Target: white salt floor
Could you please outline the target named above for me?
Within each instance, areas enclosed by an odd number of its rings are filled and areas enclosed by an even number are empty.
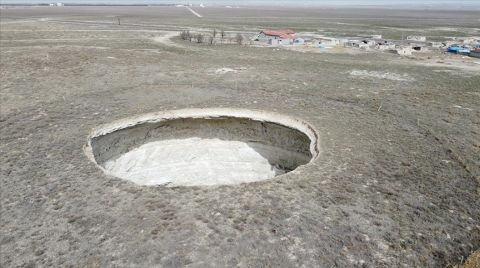
[[[140,185],[155,185],[166,184],[172,186],[226,185],[265,180],[275,176],[275,168],[270,165],[267,159],[243,142],[214,139],[188,138],[150,142],[122,155],[116,159],[108,161],[104,164],[105,169],[111,174],[131,181]]]

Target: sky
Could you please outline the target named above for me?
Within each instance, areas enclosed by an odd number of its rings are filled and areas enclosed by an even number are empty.
[[[456,7],[480,6],[480,0],[0,0],[0,4],[39,3],[61,2],[66,3],[99,4],[97,3],[110,4],[183,4],[190,3],[196,5],[198,5],[202,3],[207,6],[210,5],[265,5],[286,6],[290,5],[301,6],[383,6],[401,6],[406,5],[411,6],[440,7],[445,7],[447,6]]]

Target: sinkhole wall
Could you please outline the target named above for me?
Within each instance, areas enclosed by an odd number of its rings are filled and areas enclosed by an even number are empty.
[[[143,176],[137,183],[147,185],[154,185],[156,181],[145,177],[150,176],[169,176],[167,181],[172,182],[176,176],[191,177],[196,174],[199,179],[205,178],[208,182],[203,183],[190,178],[188,185],[211,185],[213,180],[221,184],[231,184],[243,182],[250,182],[256,173],[246,175],[242,182],[242,173],[255,169],[251,162],[258,158],[269,165],[276,176],[289,172],[300,166],[308,163],[319,154],[318,135],[309,124],[301,120],[275,113],[237,109],[187,109],[149,114],[121,120],[96,128],[89,137],[85,149],[87,156],[109,175],[129,179],[128,170],[119,171],[111,168],[111,162],[121,158],[133,151],[151,144],[157,146],[167,146],[170,152],[162,154],[162,148],[148,149],[134,155],[141,156],[142,160],[135,160],[129,170],[137,170],[143,168],[149,172],[138,173],[134,176]],[[222,183],[219,176],[237,178],[226,183]],[[258,181],[275,176],[258,173]],[[160,151],[150,155],[156,159],[148,159],[148,152]],[[202,168],[210,175],[202,178]],[[194,162],[199,159],[203,161],[201,166]],[[162,172],[153,172],[154,167]],[[252,152],[259,157],[251,157]],[[194,166],[196,170],[187,171]],[[226,161],[229,159],[227,164],[218,162]],[[214,168],[220,164],[223,168]],[[139,167],[148,163],[156,163]],[[200,149],[195,146],[205,146]],[[175,161],[182,164],[171,163]],[[215,141],[209,143],[204,141]]]

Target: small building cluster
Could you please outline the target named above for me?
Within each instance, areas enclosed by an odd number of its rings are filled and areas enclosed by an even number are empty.
[[[480,38],[471,37],[469,38],[457,39],[450,41],[450,42],[447,49],[448,52],[456,54],[460,54],[477,58],[480,58]]]
[[[416,35],[408,36],[404,39],[400,40],[385,39],[380,35],[353,37],[345,37],[339,38],[320,36],[314,36],[310,35],[300,36],[291,30],[264,30],[251,39],[258,44],[274,46],[305,46],[326,49],[339,46],[367,50],[375,50],[392,52],[404,56],[409,56],[416,52],[423,52],[431,50],[429,49],[438,50],[447,49],[447,51],[454,53],[465,53],[474,55],[478,55],[478,48],[480,48],[480,38],[468,38],[457,40],[443,42],[433,41],[427,41],[427,36],[420,36]]]

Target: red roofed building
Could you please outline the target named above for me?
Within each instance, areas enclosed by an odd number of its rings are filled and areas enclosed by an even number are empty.
[[[292,45],[295,38],[295,32],[294,32],[290,30],[267,30],[259,33],[255,40],[258,41],[262,41],[267,43],[271,45]]]

